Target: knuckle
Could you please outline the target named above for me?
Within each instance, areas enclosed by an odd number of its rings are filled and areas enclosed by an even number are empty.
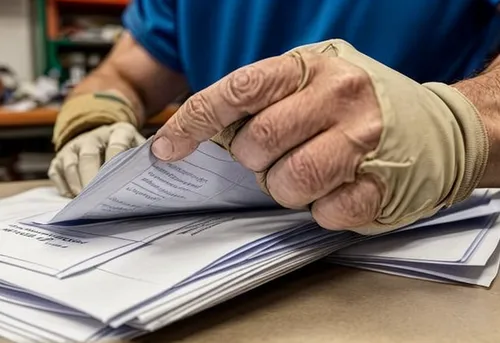
[[[363,70],[355,66],[349,66],[343,70],[343,72],[338,75],[335,80],[332,84],[336,92],[346,96],[352,97],[354,95],[358,95],[366,90],[366,88],[371,86],[371,80],[368,74]]]
[[[182,138],[189,138],[194,133],[202,131],[203,132],[209,127],[221,130],[222,126],[218,121],[216,116],[210,103],[203,93],[200,92],[193,95],[187,100],[183,106],[183,110],[173,117],[172,125],[171,129],[173,134]]]
[[[205,117],[209,111],[209,106],[208,101],[203,94],[200,92],[196,93],[189,98],[186,103],[186,113],[191,119],[196,120],[197,118],[201,118],[205,119]]]
[[[305,195],[316,193],[322,188],[324,183],[315,159],[311,154],[305,150],[300,150],[292,154],[288,160],[288,169],[291,182],[298,192]]]
[[[277,127],[268,117],[264,116],[256,116],[248,125],[248,137],[251,142],[259,149],[272,153],[279,150],[279,135],[277,131]]]
[[[216,124],[216,127],[220,128],[222,127],[218,122],[213,109],[209,101],[205,95],[201,92],[199,92],[190,97],[186,103],[185,111],[186,115],[178,117],[178,123],[181,129],[184,128],[184,130],[203,128],[207,127],[207,125],[211,125]]]
[[[222,126],[219,122],[215,112],[209,100],[203,92],[199,92],[192,97],[188,108],[193,115],[188,117],[194,127],[198,128],[201,127],[203,128],[207,126],[207,124],[222,130]]]
[[[62,160],[66,159],[68,155],[76,153],[84,146],[87,146],[91,144],[95,144],[95,142],[99,142],[100,141],[100,137],[92,135],[90,135],[84,136],[87,134],[83,134],[83,135],[77,137],[62,148],[59,153],[59,159]]]
[[[137,132],[137,128],[133,125],[131,123],[125,122],[121,122],[114,125],[114,126],[110,128],[109,133],[110,136],[113,136],[121,134],[129,136],[135,134],[133,133]]]
[[[190,137],[189,136],[189,132],[187,127],[182,123],[185,122],[184,116],[180,115],[177,115],[173,117],[171,121],[167,123],[168,128],[171,134],[177,137],[184,138]],[[165,127],[159,131],[159,133],[163,133]]]
[[[52,178],[56,175],[58,174],[58,168],[59,170],[58,162],[55,160],[53,160],[49,166],[47,174],[50,178]]]
[[[65,155],[61,162],[61,169],[63,170],[67,170],[71,169],[76,168],[79,162],[79,158],[77,154],[68,154],[66,155]]]
[[[224,87],[222,87],[222,95],[225,101],[232,106],[237,107],[248,104],[250,104],[265,95],[266,91],[265,82],[265,74],[261,67],[251,65],[239,69],[228,75]]]

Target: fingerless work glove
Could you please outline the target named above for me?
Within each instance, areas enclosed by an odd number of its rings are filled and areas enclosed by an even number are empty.
[[[336,59],[342,59],[363,69],[370,77],[382,115],[383,129],[377,148],[364,156],[357,169],[358,174],[370,173],[376,176],[386,188],[378,217],[365,228],[366,232],[384,232],[410,224],[422,218],[429,217],[441,209],[464,200],[478,185],[486,166],[489,146],[486,130],[477,111],[470,101],[454,88],[445,84],[435,82],[420,84],[390,68],[361,53],[348,43],[341,40],[331,40],[323,42],[301,46],[286,53],[300,55],[305,52],[320,54]],[[242,120],[228,127],[214,137],[213,141],[230,150],[231,142],[238,130],[246,122]],[[265,172],[257,175],[265,192]],[[363,232],[363,228],[357,228],[357,232]]]

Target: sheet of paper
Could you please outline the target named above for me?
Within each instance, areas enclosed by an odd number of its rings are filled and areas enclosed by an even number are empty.
[[[147,328],[154,327],[165,320],[170,322],[180,319],[181,316],[198,312],[205,308],[209,304],[216,304],[235,296],[243,293],[279,276],[290,272],[299,267],[321,258],[325,256],[335,248],[329,244],[313,248],[307,247],[291,250],[287,253],[274,257],[269,257],[260,263],[256,263],[252,268],[247,268],[238,274],[233,274],[224,279],[218,279],[217,282],[209,287],[205,286],[191,293],[184,292],[184,296],[177,299],[177,307],[172,306],[176,303],[169,304],[170,310],[163,312],[160,317],[152,319],[147,317],[150,313],[140,317],[147,324]]]
[[[272,245],[271,248],[273,248],[273,247]],[[274,247],[274,249],[275,248],[277,247]],[[276,250],[277,249],[275,249],[275,250]]]
[[[369,271],[382,273],[390,275],[408,278],[429,281],[450,284],[455,283],[451,280],[450,280],[422,273],[406,270],[401,270],[397,268],[384,268],[366,264],[353,262],[349,260],[336,260],[334,263],[342,266]]]
[[[500,220],[498,220],[488,229],[467,260],[451,262],[447,261],[441,262],[430,259],[409,259],[399,258],[403,249],[396,244],[384,247],[383,256],[378,252],[373,255],[360,256],[345,254],[340,251],[331,255],[328,260],[333,263],[388,273],[396,275],[436,280],[446,280],[456,282],[466,283],[489,287],[497,275],[500,264]],[[434,246],[435,254],[448,249],[457,243],[457,237],[449,236],[440,240]],[[344,250],[351,250],[351,247]]]
[[[8,329],[13,330],[17,333],[25,336],[30,339],[34,341],[47,342],[58,342],[63,343],[67,342],[67,338],[61,336],[25,323],[12,318],[0,313],[0,323],[5,325]]]
[[[268,196],[260,190],[254,174],[232,159],[226,151],[214,143],[206,142],[200,145],[198,149],[184,160],[173,163],[158,161],[150,151],[150,141],[135,149],[132,149],[111,160],[94,181],[80,195],[53,218],[50,223],[72,223],[76,220],[93,220],[151,215],[162,213],[200,212],[235,209],[278,208],[279,206]]]
[[[204,277],[196,276],[176,286],[168,292],[164,294],[159,298],[135,311],[128,313],[125,318],[120,318],[109,324],[118,325],[137,316],[142,316],[140,312],[156,313],[159,311],[171,310],[181,305],[185,302],[194,300],[205,292],[212,289],[221,290],[221,286],[230,284],[235,278],[239,278],[250,273],[257,268],[276,266],[276,260],[282,261],[287,258],[295,258],[292,256],[299,254],[308,249],[320,251],[323,246],[328,246],[331,250],[335,249],[336,240],[333,235],[318,241],[313,237],[299,245],[290,246],[285,249],[281,249],[279,253],[273,254],[262,253],[232,267],[217,273],[210,273],[208,270]],[[283,246],[286,246],[286,242],[282,242]],[[317,255],[312,254],[311,258]]]
[[[260,213],[244,213],[240,217],[204,229],[198,228],[159,238],[150,244],[104,264],[97,268],[70,278],[60,280],[4,264],[0,264],[0,277],[3,281],[25,289],[46,298],[57,299],[61,303],[106,322],[151,298],[157,296],[197,272],[207,265],[241,246],[282,230],[290,230],[310,220],[310,213],[284,211],[271,216],[266,212]],[[100,285],[96,290],[95,285]]]
[[[266,271],[255,277],[252,281],[248,280],[224,288],[221,292],[217,293],[213,291],[211,292],[201,299],[197,299],[197,303],[173,311],[159,320],[149,323],[146,327],[151,329],[156,328],[158,329],[166,325],[195,314],[233,298],[238,295],[251,290],[267,282],[290,272],[310,263],[312,261],[319,259],[321,255],[314,256],[315,254],[321,252],[317,251],[316,252],[295,260],[290,261],[285,264],[282,264],[282,268],[277,268],[271,271]],[[323,254],[328,254],[324,250]],[[162,323],[162,320],[167,321]]]
[[[85,341],[100,331],[105,329],[107,326],[95,320],[79,317],[62,316],[49,312],[33,309],[2,301],[0,301],[0,313],[8,317],[15,319],[21,323],[52,333],[57,333],[65,337],[70,340],[81,342]]]
[[[137,187],[151,171],[162,173],[157,165],[140,163],[145,156],[150,159],[150,154],[137,149],[105,167],[95,182],[78,201],[66,203],[47,189],[0,202],[0,214],[10,207],[19,209],[26,197],[51,199],[42,211],[33,208],[29,221],[18,222],[21,210],[0,225],[0,257],[10,262],[0,264],[0,332],[13,337],[25,336],[26,340],[58,340],[59,336],[78,341],[137,336],[141,332],[123,325],[130,324],[140,329],[156,329],[235,296],[342,248],[343,252],[356,251],[354,243],[369,246],[359,255],[346,255],[339,263],[358,264],[361,268],[376,269],[442,281],[451,280],[488,286],[497,274],[500,261],[500,225],[491,227],[492,213],[498,213],[498,203],[481,193],[467,205],[446,210],[436,217],[417,224],[414,229],[377,237],[365,237],[348,232],[329,232],[316,226],[308,212],[297,212],[280,209],[271,202],[259,210],[255,208],[263,204],[260,200],[252,203],[248,192],[240,200],[232,193],[235,188],[246,193],[246,175],[252,176],[252,187],[256,187],[254,176],[248,172],[226,184],[217,179],[227,173],[234,177],[233,169],[222,167],[212,179],[200,171],[216,154],[204,155],[202,146],[196,161],[183,161],[179,164],[160,166],[174,177],[165,183],[171,191],[176,182],[193,182],[193,176],[205,178],[215,196],[207,199],[193,197],[174,201],[166,195],[159,203],[168,210],[163,213],[149,203],[137,202],[141,219],[132,219],[99,207],[111,199],[131,205],[134,200],[127,195],[113,191],[112,187]],[[65,247],[40,244],[49,238],[76,245]],[[148,196],[160,194],[147,182],[143,187]],[[184,200],[189,213],[179,213]],[[110,172],[122,171],[113,181]],[[45,225],[53,216],[63,218]],[[112,220],[106,220],[105,213],[111,213]],[[451,220],[461,220],[451,224],[441,224]],[[80,206],[91,208],[82,212]],[[131,245],[119,245],[122,240]]]
[[[57,276],[71,275],[104,262],[136,247],[136,243],[126,239],[106,237],[95,232],[61,231],[48,230],[30,225],[18,223],[28,216],[42,216],[48,213],[56,212],[64,207],[70,200],[59,195],[54,187],[40,187],[0,200],[0,261],[50,275]],[[61,250],[70,251],[64,260],[60,258]]]
[[[125,341],[128,342],[132,341],[135,338],[139,336],[144,334],[144,332],[130,327],[121,327],[116,329],[110,327],[108,330],[93,337],[92,336],[92,341],[97,342]]]
[[[28,343],[35,342],[39,342],[41,341],[35,339],[34,336],[19,329],[7,323],[4,323],[0,321],[0,336],[9,340],[9,343],[12,342],[19,342]]]
[[[496,198],[490,199],[485,195],[488,193],[492,193],[485,190],[481,190],[476,193],[475,197],[480,196],[480,199],[473,198],[441,212],[434,216],[405,227],[401,231],[443,224],[450,222],[456,222],[479,217],[488,216],[500,212],[500,199]],[[480,194],[484,192],[484,195]]]
[[[215,287],[216,290],[219,286],[217,283],[226,284],[234,278],[250,271],[257,265],[265,264],[277,258],[283,258],[283,256],[291,256],[292,252],[302,251],[308,247],[319,250],[323,245],[327,245],[334,250],[336,245],[343,244],[345,241],[336,235],[330,235],[319,240],[315,236],[310,236],[299,244],[289,245],[286,239],[278,243],[286,248],[274,250],[280,253],[271,254],[261,250],[257,257],[253,254],[245,254],[244,259],[239,259],[239,263],[232,265],[231,268],[225,268],[216,272],[212,272],[210,268],[206,270],[202,273],[198,273],[178,284],[150,302],[144,304],[140,307],[127,312],[116,318],[109,325],[116,326],[122,325],[127,322],[147,311],[153,311],[158,309],[171,308],[178,305],[179,297],[188,296],[192,296],[190,293],[198,289],[198,287],[208,288]],[[197,292],[194,296],[196,298]]]
[[[137,242],[120,238],[67,230],[63,232],[55,232],[32,226],[12,222],[0,224],[0,261],[35,271],[54,276],[86,261],[113,252],[123,253],[123,248],[130,251],[138,246]],[[59,257],[64,253],[64,258]]]
[[[313,261],[319,259],[332,251],[332,247],[328,247],[324,249],[318,248],[306,249],[302,251],[295,251],[286,256],[281,256],[268,260],[267,263],[257,264],[239,275],[233,275],[225,279],[218,280],[220,288],[214,287],[207,289],[203,293],[203,288],[194,293],[187,296],[189,301],[185,302],[185,306],[180,306],[170,311],[165,312],[160,316],[148,322],[145,321],[144,329],[149,330],[155,330],[181,319],[199,312],[207,308],[215,305],[254,288],[281,275],[285,274]]]
[[[498,274],[500,263],[500,249],[497,248],[485,266],[451,265],[446,265],[389,261],[385,262],[375,261],[337,260],[331,262],[357,268],[370,269],[370,270],[402,276],[407,276],[411,277],[435,280],[446,280],[450,282],[466,283],[486,287],[490,287],[493,281]]]
[[[115,258],[123,255],[161,236],[181,229],[185,226],[195,225],[207,226],[206,221],[223,220],[230,220],[234,214],[227,217],[220,215],[216,217],[184,216],[157,217],[139,220],[119,219],[109,222],[101,222],[70,226],[58,225],[47,226],[41,225],[34,226],[26,223],[48,216],[43,214],[32,216],[21,221],[25,224],[17,223],[5,223],[4,227],[0,229],[0,244],[0,261],[61,278],[68,277],[102,264]],[[42,188],[38,190],[33,190],[3,201],[2,211],[6,213],[20,212],[26,203],[43,203],[42,210],[60,208],[67,200],[59,196],[54,189]],[[453,220],[449,213],[464,219],[463,212],[467,212],[467,216],[472,217],[484,212],[492,212],[493,204],[485,199],[487,191],[478,192],[468,201],[470,206],[474,205],[476,212],[468,210],[457,213],[450,209],[446,210],[448,214],[439,220]],[[58,259],[61,249],[65,249],[66,259]],[[488,211],[483,209],[488,206]],[[27,212],[22,212],[25,217]]]
[[[406,260],[417,260],[435,261],[436,263],[457,262],[465,261],[471,252],[470,247],[478,243],[492,225],[492,217],[481,217],[456,223],[451,223],[420,230],[414,230],[401,232],[365,241],[351,246],[335,253],[336,256],[342,257],[359,258],[363,257]]]
[[[276,255],[285,250],[299,248],[305,245],[313,245],[326,239],[330,240],[335,239],[337,235],[326,231],[322,234],[318,234],[318,227],[311,227],[311,229],[302,229],[300,233],[295,233],[275,240],[273,244],[265,243],[241,253],[222,263],[215,264],[201,270],[192,277],[181,283],[188,282],[193,278],[201,278],[211,274],[218,273],[232,268],[236,266],[244,264],[248,261],[260,258],[264,255]]]
[[[55,188],[51,187],[40,187],[6,198],[0,199],[0,221],[4,222],[21,220],[29,216],[42,215],[46,213],[56,213],[70,203],[70,199],[59,196]]]
[[[147,219],[97,223],[87,225],[46,229],[25,224],[15,224],[15,230],[8,229],[7,233],[15,232],[18,241],[23,240],[35,233],[44,237],[73,242],[76,238],[85,248],[76,249],[68,244],[63,245],[63,248],[53,243],[45,245],[40,243],[37,249],[25,249],[26,245],[12,244],[3,246],[0,242],[0,252],[4,257],[4,261],[22,267],[62,278],[76,274],[102,264],[127,253],[163,236],[178,232],[202,230],[223,222],[232,220],[234,216],[227,216],[223,214],[215,216],[199,216],[195,217],[179,216],[172,218],[153,218]],[[65,250],[66,259],[59,259],[61,249]],[[20,227],[29,233],[19,231]],[[39,257],[43,255],[44,265]]]
[[[16,223],[8,223],[0,224],[0,261],[57,277],[67,277],[96,266],[111,260],[165,235],[182,233],[194,235],[209,228],[235,219],[236,213],[220,213],[212,215],[158,217],[137,220],[120,220],[109,222],[101,222],[85,225],[66,227],[54,227],[45,229],[41,226]],[[17,202],[4,205],[3,210],[15,209],[19,206]],[[240,217],[248,216],[250,213],[241,213]],[[62,250],[66,258],[59,258]],[[34,193],[30,193],[25,199],[30,198]],[[17,198],[23,201],[23,196]],[[307,213],[300,215],[311,216]],[[281,212],[286,210],[276,209]]]
[[[61,305],[49,300],[38,297],[20,290],[16,290],[11,288],[7,288],[3,283],[0,287],[0,300],[14,304],[30,308],[41,310],[48,312],[57,313],[63,315],[76,316],[80,316],[85,317],[83,314],[70,308]]]

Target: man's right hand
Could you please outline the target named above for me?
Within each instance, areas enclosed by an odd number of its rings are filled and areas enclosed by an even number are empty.
[[[137,130],[152,116],[160,112],[180,95],[189,89],[186,79],[182,74],[171,70],[154,59],[129,33],[125,32],[104,61],[76,86],[61,108],[55,124],[52,141],[57,154],[50,167],[49,175],[61,194],[70,197],[76,196],[95,176],[100,166],[117,153],[133,147],[144,141]]]
[[[66,144],[57,154],[50,165],[48,176],[55,184],[59,193],[63,196],[68,197],[73,197],[79,194],[83,188],[87,186],[96,175],[101,166],[119,153],[135,147],[143,143],[145,139],[137,130],[133,125],[125,122],[120,122],[110,125],[104,125],[98,128],[78,136]]]

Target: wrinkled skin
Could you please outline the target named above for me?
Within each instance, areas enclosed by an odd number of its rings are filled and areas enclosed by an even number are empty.
[[[357,174],[357,168],[363,156],[377,147],[382,131],[382,117],[369,76],[360,68],[342,59],[304,52],[300,56],[288,54],[263,60],[235,71],[211,86],[197,93],[185,102],[175,116],[158,131],[152,150],[157,157],[164,160],[175,160],[185,157],[195,149],[200,142],[208,139],[233,122],[252,114],[251,118],[238,132],[231,144],[231,152],[241,164],[257,173],[267,171],[265,181],[269,194],[280,204],[289,208],[309,207],[315,220],[323,227],[331,229],[355,227],[367,224],[373,221],[379,213],[384,192],[383,186],[374,176]]]

